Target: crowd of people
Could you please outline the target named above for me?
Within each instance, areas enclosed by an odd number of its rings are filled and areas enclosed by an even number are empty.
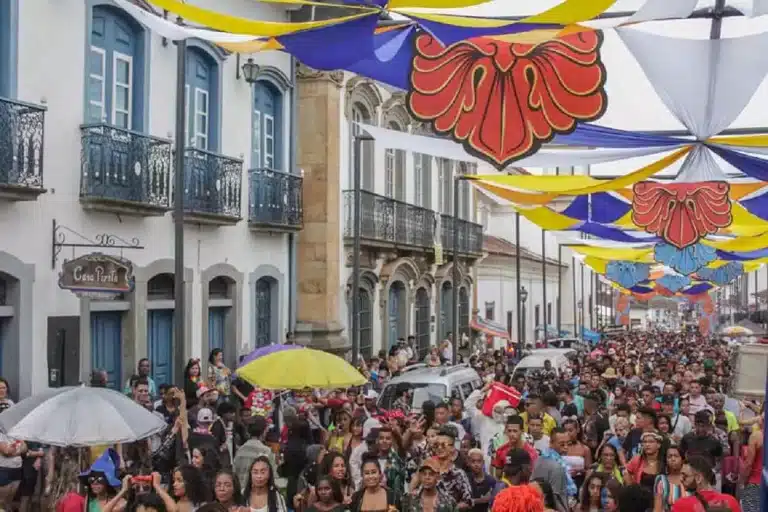
[[[543,369],[516,374],[507,350],[476,350],[467,361],[483,382],[464,400],[448,395],[444,401],[414,403],[414,394],[405,391],[387,411],[379,407],[378,396],[390,379],[421,358],[412,340],[404,340],[360,366],[369,382],[361,388],[283,392],[258,389],[239,379],[224,365],[220,349],[211,352],[207,366],[194,359],[187,363],[183,386],[158,385],[151,379],[149,361],[143,359],[124,390],[137,402],[165,420],[167,429],[150,439],[123,445],[71,449],[47,448],[0,437],[0,506],[4,511],[20,495],[22,511],[30,509],[36,481],[44,489],[46,508],[60,511],[225,512],[485,512],[602,511],[639,512],[758,511],[762,459],[762,404],[729,398],[729,350],[726,344],[691,333],[625,332],[581,352],[560,372],[546,362]],[[451,364],[450,338],[424,356],[426,365]],[[7,383],[0,381],[0,407],[9,407]],[[515,398],[495,400],[493,389],[509,389]],[[96,371],[91,385],[106,386],[106,375]]]

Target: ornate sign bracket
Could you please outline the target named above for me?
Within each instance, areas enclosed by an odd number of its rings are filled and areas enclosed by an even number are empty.
[[[108,233],[101,233],[96,235],[93,240],[67,227],[60,224],[54,219],[52,222],[52,239],[51,268],[55,270],[58,257],[64,247],[72,248],[72,258],[75,258],[75,248],[89,248],[116,249],[120,251],[121,258],[124,250],[142,250],[144,247],[139,239],[135,237],[128,240],[122,238],[116,235]],[[70,241],[69,235],[74,241]]]

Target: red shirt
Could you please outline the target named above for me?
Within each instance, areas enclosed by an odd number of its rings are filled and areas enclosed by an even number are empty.
[[[742,512],[739,503],[734,497],[729,495],[720,493],[713,490],[704,490],[699,492],[699,495],[706,501],[709,506],[726,506],[732,512]],[[705,509],[699,500],[696,496],[688,496],[675,502],[670,512],[705,512]]]
[[[498,448],[492,462],[492,467],[499,469],[503,469],[505,465],[507,455],[511,447],[510,443],[508,442]],[[523,448],[530,456],[532,465],[535,463],[538,457],[538,453],[535,448],[528,443],[524,443]]]

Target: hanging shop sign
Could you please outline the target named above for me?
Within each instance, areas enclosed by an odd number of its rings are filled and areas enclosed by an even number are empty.
[[[64,262],[59,277],[59,287],[73,292],[80,296],[85,296],[105,298],[113,298],[119,294],[131,292],[134,286],[133,265],[129,260],[100,253],[93,253]]]

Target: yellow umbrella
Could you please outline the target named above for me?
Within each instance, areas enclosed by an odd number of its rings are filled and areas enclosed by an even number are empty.
[[[753,334],[753,331],[747,328],[737,325],[726,327],[722,329],[721,333],[725,335],[737,336],[740,335],[748,336]]]
[[[342,358],[327,352],[305,348],[298,350],[288,350],[277,352],[258,358],[238,369],[236,373],[249,383],[267,389],[342,388],[366,384],[366,378],[356,369]]]

